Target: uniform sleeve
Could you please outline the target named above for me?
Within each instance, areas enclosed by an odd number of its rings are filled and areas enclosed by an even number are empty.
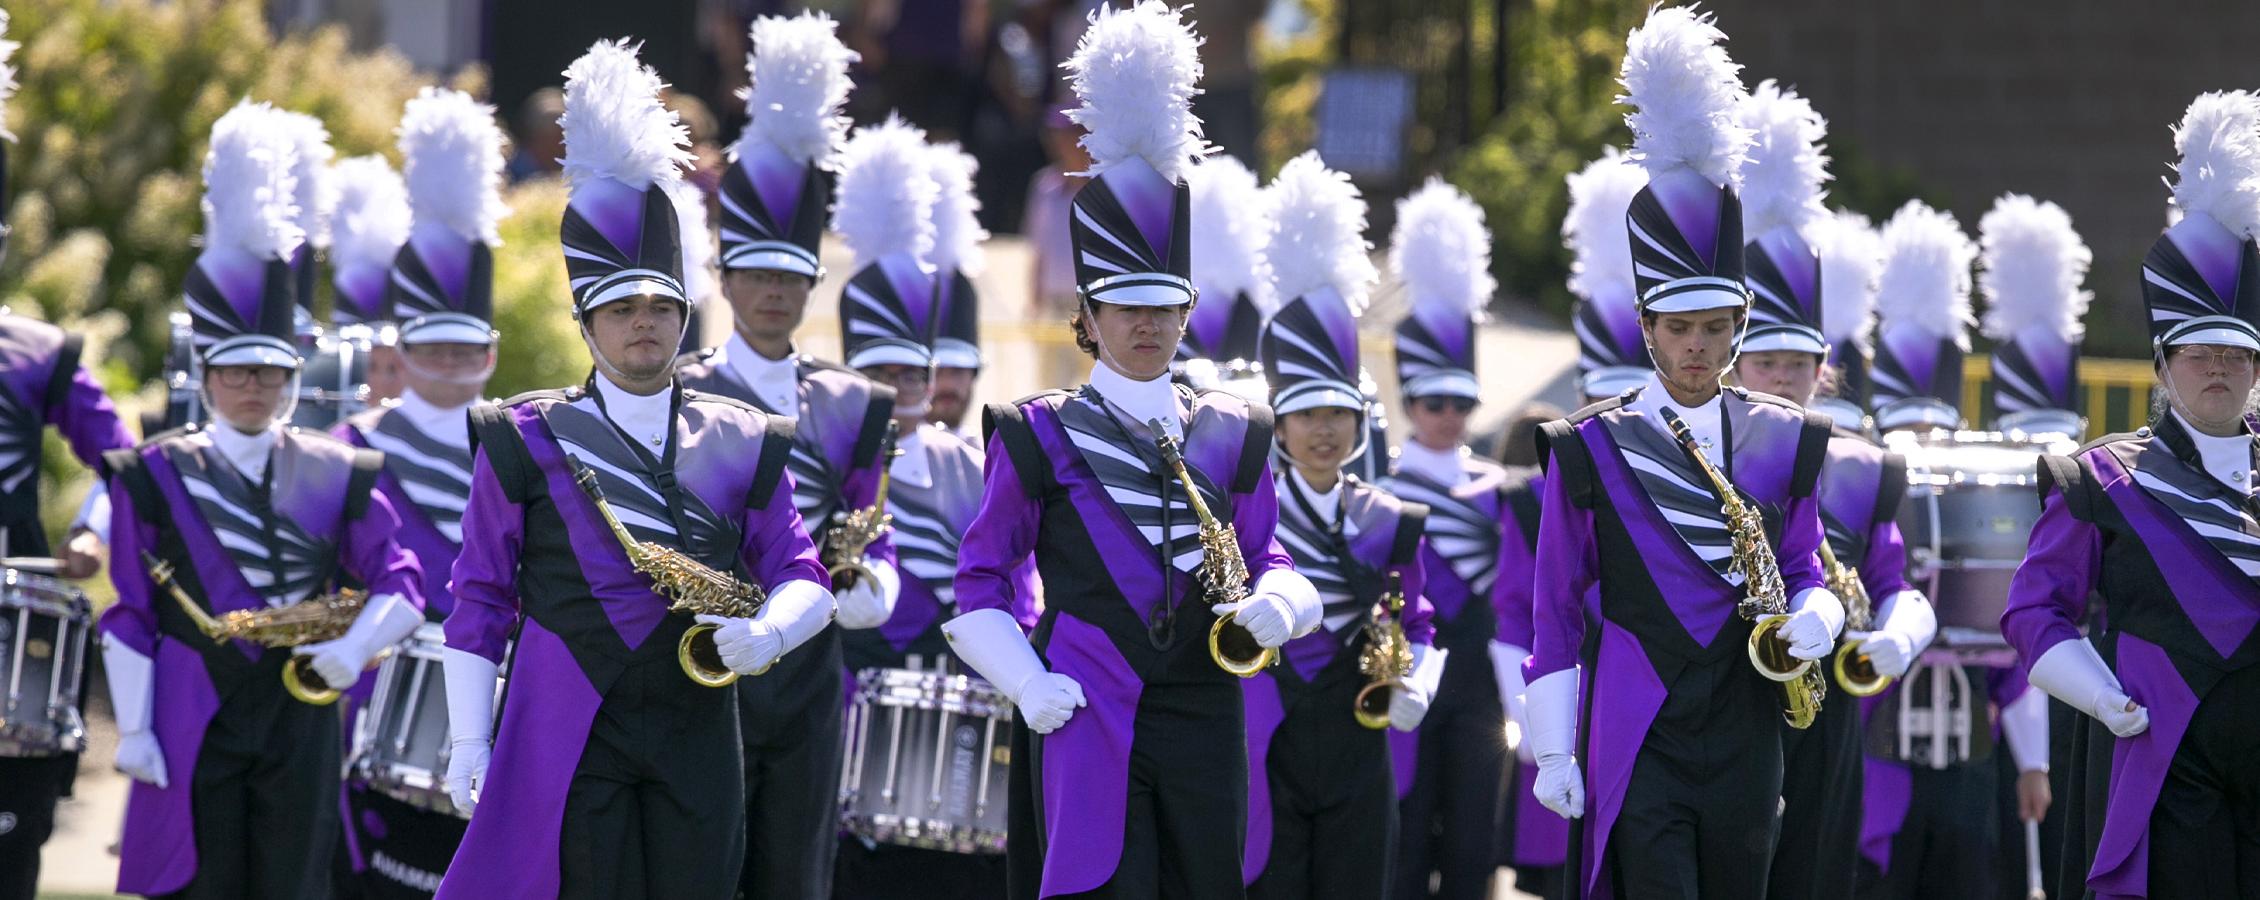
[[[1818,559],[1818,553],[1823,536],[1817,494],[1801,497],[1792,497],[1784,507],[1783,531],[1777,554],[1777,561],[1786,598],[1795,598],[1807,590],[1825,587],[1825,580]]]
[[[790,472],[782,473],[762,507],[746,509],[740,555],[765,589],[772,592],[789,580],[805,580],[830,589],[828,573],[819,559],[818,552],[792,499],[793,483]]]
[[[1859,579],[1873,602],[1881,603],[1909,587],[1905,579],[1906,555],[1904,540],[1895,520],[1885,519],[1874,524],[1870,531],[1865,557],[1858,564]],[[1882,621],[1882,609],[1872,610],[1877,621]]]
[[[525,508],[507,499],[483,448],[476,452],[468,501],[461,521],[463,544],[452,569],[450,588],[456,604],[444,624],[447,645],[500,664],[505,645],[520,612],[516,581],[524,540]]]
[[[87,369],[81,366],[74,373],[68,388],[54,407],[45,410],[46,420],[55,424],[60,435],[83,464],[105,478],[108,474],[100,455],[108,450],[135,446],[135,442],[119,418],[113,405]]]
[[[415,554],[399,545],[395,538],[401,527],[400,517],[384,494],[371,486],[369,505],[360,518],[349,523],[340,561],[348,572],[365,587],[371,597],[395,593],[421,612],[426,604],[422,588],[422,566]]]
[[[110,577],[118,598],[102,615],[100,623],[104,632],[123,642],[144,657],[154,657],[157,632],[156,616],[152,603],[157,590],[140,559],[144,551],[154,552],[158,536],[155,527],[145,521],[135,508],[122,479],[113,479],[109,489],[112,512]]]
[[[979,506],[960,546],[957,572],[953,583],[956,603],[961,613],[990,608],[1003,609],[1025,623],[1033,616],[1034,597],[1026,591],[1030,580],[1023,577],[1032,556],[1039,530],[1041,505],[1024,487],[1008,452],[988,453],[984,461],[983,488]]]
[[[1251,585],[1267,573],[1276,569],[1293,570],[1293,562],[1275,536],[1279,517],[1278,500],[1270,465],[1266,461],[1255,483],[1259,488],[1249,493],[1235,495],[1232,525],[1240,542]]]
[[[1578,508],[1571,499],[1566,477],[1549,477],[1544,480],[1536,557],[1551,561],[1549,565],[1536,567],[1532,588],[1532,656],[1525,663],[1526,677],[1531,681],[1576,665],[1585,630],[1585,597],[1597,581],[1598,565],[1592,511]],[[1549,459],[1548,473],[1561,472],[1553,459]]]
[[[1494,640],[1518,647],[1531,647],[1533,639],[1534,572],[1536,568],[1536,557],[1517,520],[1511,515],[1504,517],[1495,577],[1490,598],[1496,621]]]
[[[1426,578],[1424,560],[1427,556],[1426,537],[1421,537],[1409,562],[1390,570],[1400,576],[1400,587],[1407,600],[1401,622],[1408,640],[1415,644],[1432,644],[1435,631],[1434,622],[1435,609],[1425,596]]]
[[[2081,521],[2070,514],[2061,488],[2049,492],[2029,538],[2027,555],[2013,577],[2001,626],[2005,638],[2017,652],[2025,670],[2059,642],[2081,638],[2077,624],[2100,577],[2101,532],[2091,523]]]

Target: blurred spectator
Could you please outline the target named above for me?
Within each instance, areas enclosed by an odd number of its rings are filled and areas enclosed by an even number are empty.
[[[563,133],[557,121],[564,111],[562,88],[552,86],[537,90],[521,105],[514,120],[515,126],[511,143],[514,149],[505,169],[509,181],[514,184],[538,177],[550,176],[561,172],[561,160],[564,154]]]
[[[663,103],[678,115],[688,132],[693,160],[685,177],[687,182],[696,187],[708,201],[710,221],[715,211],[714,204],[725,165],[723,148],[719,138],[719,122],[710,107],[702,100],[687,93],[670,89],[663,93]]]
[[[1030,291],[1032,318],[1061,318],[1071,312],[1076,302],[1074,267],[1068,227],[1072,198],[1086,180],[1078,174],[1090,166],[1090,158],[1079,142],[1084,130],[1069,120],[1064,109],[1056,109],[1047,118],[1043,143],[1052,163],[1036,173],[1027,192],[1027,209],[1023,217],[1024,233],[1033,250]]]
[[[1193,112],[1202,120],[1205,138],[1252,168],[1261,168],[1257,153],[1260,138],[1255,49],[1255,33],[1269,0],[1204,0],[1191,9],[1195,25],[1204,40],[1200,50],[1204,71],[1200,84],[1201,92],[1193,100]]]
[[[853,27],[845,36],[850,46],[862,54],[859,82],[866,88],[877,87],[878,99],[938,141],[956,140],[964,131],[974,103],[972,66],[981,58],[987,30],[987,4],[981,0],[867,0],[857,10]],[[869,121],[885,114],[863,107],[874,115],[858,117]]]
[[[1046,113],[1069,94],[1057,64],[1072,50],[1072,42],[1061,46],[1059,22],[1082,14],[1076,0],[1014,0],[1013,13],[1000,21],[986,41],[977,95],[965,141],[968,149],[984,162],[975,184],[982,203],[982,224],[992,232],[1024,233],[1029,175],[1049,161],[1041,134]]]
[[[1504,424],[1502,433],[1496,438],[1498,446],[1496,457],[1502,464],[1511,467],[1532,467],[1540,464],[1537,447],[1537,430],[1546,422],[1561,418],[1565,415],[1564,410],[1542,401],[1533,401],[1523,407]]]

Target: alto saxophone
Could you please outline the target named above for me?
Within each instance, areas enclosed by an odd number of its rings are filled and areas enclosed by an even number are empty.
[[[1356,696],[1352,713],[1359,724],[1369,729],[1379,730],[1389,725],[1389,711],[1395,688],[1409,675],[1414,663],[1412,648],[1405,635],[1401,620],[1405,599],[1402,592],[1400,573],[1390,571],[1382,603],[1384,612],[1367,623],[1364,630],[1367,643],[1359,655],[1358,670],[1369,679]]]
[[[1888,687],[1892,679],[1877,672],[1869,658],[1857,650],[1874,624],[1872,603],[1857,572],[1841,564],[1824,536],[1819,551],[1825,583],[1844,603],[1847,612],[1845,630],[1833,656],[1831,668],[1835,683],[1851,697],[1873,697]]]
[[[350,588],[283,607],[230,611],[215,618],[188,596],[175,578],[173,566],[144,548],[140,558],[152,581],[168,592],[198,630],[218,643],[241,639],[268,648],[291,648],[340,638],[348,631],[366,603],[366,592]],[[310,705],[326,705],[337,701],[342,689],[330,685],[312,667],[310,657],[293,655],[286,663],[281,676],[287,694]]]
[[[602,493],[595,471],[574,457],[568,456],[577,485],[586,493],[625,552],[633,569],[651,579],[654,591],[670,599],[669,612],[742,618],[754,615],[767,600],[759,585],[741,581],[728,573],[715,570],[680,551],[659,543],[636,540],[623,526]],[[686,675],[701,686],[722,687],[735,682],[739,676],[722,662],[714,637],[715,626],[699,623],[687,628],[678,643],[678,662]]]
[[[1826,692],[1826,682],[1815,663],[1790,656],[1789,644],[1779,631],[1789,619],[1785,587],[1759,511],[1743,501],[1732,485],[1706,458],[1685,421],[1667,409],[1663,414],[1673,434],[1699,466],[1722,498],[1722,511],[1732,543],[1731,567],[1742,575],[1748,593],[1737,605],[1737,615],[1755,623],[1746,648],[1751,663],[1763,677],[1782,684],[1784,717],[1792,728],[1807,729],[1814,722]]]
[[[837,515],[834,526],[827,534],[823,556],[835,591],[844,591],[863,579],[875,577],[865,558],[867,547],[890,530],[892,518],[886,510],[891,474],[891,459],[900,453],[896,448],[899,424],[891,420],[887,425],[880,454],[880,474],[874,501],[868,506]]]
[[[1214,518],[1183,463],[1181,443],[1156,420],[1148,424],[1156,438],[1159,451],[1188,495],[1189,504],[1199,523],[1199,540],[1204,550],[1198,576],[1210,604],[1237,603],[1249,597],[1248,574],[1234,527]],[[1212,658],[1227,672],[1247,679],[1275,663],[1278,657],[1275,649],[1263,647],[1246,627],[1233,621],[1230,616],[1218,616],[1210,631],[1208,641]]]

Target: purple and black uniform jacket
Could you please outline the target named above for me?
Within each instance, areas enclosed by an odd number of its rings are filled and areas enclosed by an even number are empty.
[[[1498,618],[1494,640],[1528,651],[1534,641],[1534,581],[1536,550],[1544,476],[1532,468],[1526,470],[1508,469],[1514,477],[1504,496],[1509,515],[1502,518],[1504,529],[1498,550],[1497,570],[1504,574],[1494,580],[1490,602]],[[1557,867],[1564,863],[1570,823],[1543,807],[1535,795],[1536,766],[1518,765],[1509,802],[1515,806],[1508,850],[1510,864],[1519,867]],[[1412,760],[1407,753],[1398,759],[1401,792],[1409,785]],[[1497,684],[1488,659],[1484,658],[1479,674]]]
[[[533,392],[472,409],[473,472],[462,524],[463,546],[453,568],[455,608],[444,623],[448,646],[500,663],[515,629],[508,696],[500,715],[488,781],[458,855],[510,863],[452,868],[439,889],[440,897],[547,896],[558,893],[560,836],[567,793],[600,705],[641,649],[655,641],[670,649],[693,620],[668,610],[668,603],[634,567],[588,495],[577,485],[569,456],[594,470],[606,501],[634,538],[666,545],[772,592],[789,580],[829,584],[790,498],[794,487],[786,466],[793,424],[737,402],[682,389],[676,394],[673,438],[658,456],[624,439],[583,389]]]
[[[1281,647],[1284,664],[1242,681],[1249,739],[1249,816],[1243,860],[1243,880],[1252,883],[1264,870],[1273,838],[1268,761],[1272,738],[1289,714],[1351,716],[1348,706],[1297,704],[1307,695],[1339,693],[1345,680],[1362,686],[1366,678],[1358,671],[1358,657],[1367,644],[1364,631],[1392,573],[1405,601],[1400,620],[1408,642],[1431,646],[1436,634],[1433,611],[1425,597],[1424,530],[1429,511],[1426,505],[1402,501],[1388,491],[1342,474],[1339,522],[1323,522],[1284,472],[1274,478],[1279,499],[1279,522],[1275,535],[1298,571],[1312,582],[1322,602],[1322,627]]]
[[[0,310],[0,534],[0,556],[48,556],[51,551],[39,517],[38,477],[44,428],[53,425],[75,456],[102,479],[110,475],[102,454],[135,444],[108,398],[80,362],[81,339],[55,326]]]
[[[247,479],[194,427],[160,435],[137,447],[108,453],[113,511],[111,576],[119,598],[100,618],[103,631],[155,662],[152,726],[172,777],[166,789],[136,781],[131,787],[122,844],[119,891],[156,895],[179,889],[195,876],[198,855],[193,828],[193,775],[206,730],[225,699],[242,691],[283,691],[275,672],[291,650],[262,648],[245,641],[218,644],[198,630],[170,593],[158,587],[139,561],[144,550],[171,564],[177,585],[210,615],[288,605],[320,595],[343,575],[363,584],[372,596],[391,592],[422,608],[421,567],[415,556],[392,539],[401,521],[388,500],[372,488],[381,457],[312,431],[285,428],[272,452],[262,485]]]
[[[2100,834],[2086,837],[2096,848],[2086,887],[2103,896],[2144,896],[2148,888],[2148,825],[2175,753],[2208,694],[2220,681],[2260,660],[2255,624],[2260,624],[2260,529],[2251,500],[2204,472],[2194,444],[2176,418],[2166,415],[2155,430],[2101,437],[2069,457],[2043,456],[2038,467],[2042,510],[2030,536],[2027,557],[2015,576],[2001,627],[2026,668],[2062,641],[2082,639],[2080,628],[2091,594],[2100,593],[2106,626],[2092,641],[2130,696],[2149,709],[2149,729],[2133,738],[2117,739],[2098,723],[2081,716],[2091,742],[2109,748],[2109,765],[2086,768],[2089,780],[2108,780]]]
[[[1540,443],[1546,470],[1537,557],[1548,563],[1538,567],[1534,583],[1534,636],[1525,675],[1532,681],[1584,663],[1581,744],[1589,800],[1579,878],[1587,894],[1600,884],[1609,833],[1622,806],[1636,756],[1674,683],[1688,667],[1741,658],[1752,624],[1735,614],[1745,589],[1729,568],[1728,535],[1712,483],[1658,423],[1628,406],[1634,390],[1542,427]],[[1774,397],[1727,387],[1720,398],[1727,452],[1722,474],[1762,515],[1788,600],[1824,584],[1816,556],[1822,534],[1816,490],[1831,430],[1829,420]],[[1723,727],[1777,727],[1772,720]],[[1589,607],[1589,593],[1598,588],[1598,608]],[[1601,633],[1588,635],[1589,619]]]
[[[1093,890],[1111,878],[1122,855],[1130,754],[1142,693],[1182,686],[1229,686],[1236,680],[1209,660],[1205,638],[1215,618],[1194,576],[1203,557],[1193,514],[1153,443],[1106,410],[1095,391],[1049,392],[985,410],[987,457],[981,506],[960,549],[955,596],[961,611],[1001,608],[1027,621],[1035,602],[1016,575],[1032,554],[1044,587],[1045,608],[1034,638],[1050,669],[1078,681],[1089,704],[1058,730],[1039,738],[1044,854],[1041,895]],[[1293,565],[1274,536],[1280,515],[1268,465],[1273,432],[1270,409],[1226,392],[1178,390],[1185,411],[1183,460],[1214,517],[1233,526],[1252,584],[1268,572]]]
[[[424,432],[392,407],[379,407],[352,416],[332,429],[332,434],[351,445],[383,452],[384,466],[375,484],[401,518],[401,527],[394,539],[417,556],[423,567],[423,590],[427,619],[442,622],[455,606],[449,580],[462,540],[462,516],[470,491],[472,456],[468,446],[459,448]]]

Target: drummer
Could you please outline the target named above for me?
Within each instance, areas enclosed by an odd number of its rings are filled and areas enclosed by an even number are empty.
[[[1965,663],[1949,654],[1916,661],[1892,686],[1864,703],[1870,751],[1864,764],[1857,890],[1863,899],[1995,895],[2000,838],[1995,743],[2004,737],[2016,759],[2046,765],[2046,709],[2015,669]],[[1950,215],[1912,200],[1884,225],[1874,386],[1875,423],[1889,447],[1904,437],[1929,432],[1935,445],[1962,425],[1960,372],[1968,344],[1970,265],[1978,250]],[[1886,673],[1909,647],[1877,635],[1861,645],[1861,652]],[[2045,777],[2019,781],[2020,791],[2040,791],[2027,802],[2045,808]],[[1983,597],[1940,596],[1941,607],[1990,602]],[[1880,621],[1896,632],[1903,617],[1879,606]],[[1989,251],[1988,269],[1997,271],[2005,261]],[[2044,259],[2025,263],[2051,272]],[[1989,215],[1988,228],[2003,222]]]
[[[929,259],[947,258],[964,265],[978,250],[969,179],[944,177],[944,169],[971,163],[955,145],[925,146],[909,128],[876,139],[859,135],[841,179],[834,225],[862,262],[841,296],[839,314],[846,362],[869,379],[894,389],[895,454],[889,466],[886,502],[898,564],[906,577],[893,613],[880,627],[843,633],[843,654],[852,693],[857,673],[873,669],[964,669],[950,652],[939,626],[956,614],[953,583],[959,546],[979,506],[984,458],[982,451],[943,425],[929,422],[929,397],[938,355],[933,341],[942,316],[938,283],[962,279],[957,270],[923,262],[918,248],[933,246]],[[865,835],[843,836],[834,883],[836,896],[875,899],[1001,898],[1006,890],[1003,856],[964,855],[874,842]],[[1019,573],[1023,589],[1031,588],[1033,565]]]
[[[492,326],[492,243],[501,213],[502,135],[490,108],[453,89],[430,88],[407,103],[399,131],[415,227],[391,265],[388,319],[398,322],[397,345],[406,384],[398,403],[351,416],[334,430],[343,441],[385,453],[385,469],[376,486],[403,518],[396,539],[423,563],[426,621],[441,622],[454,607],[449,575],[462,543],[462,517],[470,491],[472,460],[467,410],[480,399],[497,360],[497,335]],[[354,790],[347,836],[364,894],[373,898],[430,896],[462,837],[465,822],[456,815],[430,812],[376,792]]]
[[[200,898],[326,895],[338,812],[340,733],[336,706],[300,701],[284,690],[285,665],[296,655],[328,686],[350,687],[373,658],[423,621],[420,566],[392,539],[401,524],[390,500],[372,488],[382,457],[323,435],[286,427],[300,361],[293,348],[287,257],[301,236],[271,197],[291,195],[294,147],[272,107],[244,102],[215,122],[206,168],[207,237],[185,287],[201,350],[204,402],[215,421],[153,437],[137,449],[110,453],[118,602],[102,616],[104,656],[120,733],[117,766],[134,779],[121,844],[119,892]],[[249,642],[219,643],[196,627],[189,609],[215,617],[315,603],[339,574],[366,587],[366,599],[337,639],[263,651]]]

